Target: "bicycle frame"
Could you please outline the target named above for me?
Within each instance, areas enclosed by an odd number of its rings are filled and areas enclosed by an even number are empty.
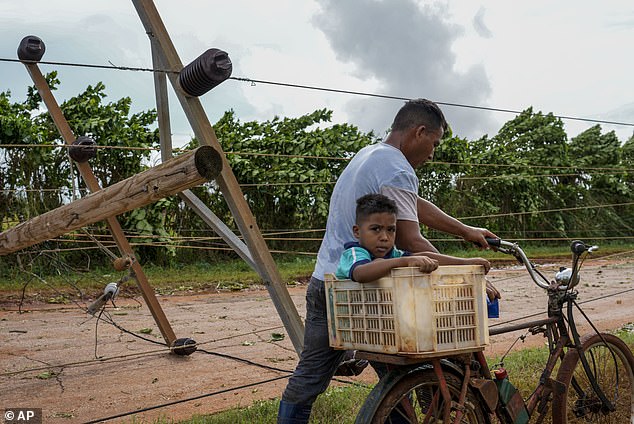
[[[549,317],[544,319],[532,321],[521,324],[499,328],[490,329],[489,334],[494,335],[503,334],[523,329],[530,329],[533,334],[537,334],[542,331],[548,339],[549,352],[550,352],[546,365],[540,377],[538,386],[526,402],[526,407],[530,417],[532,416],[538,406],[540,406],[540,415],[545,415],[547,412],[546,405],[551,392],[555,396],[562,394],[565,389],[559,382],[551,378],[552,373],[558,361],[564,358],[566,348],[574,348],[573,339],[569,333],[577,331],[573,319],[570,331],[566,328],[563,312],[561,308],[555,309],[549,307]],[[481,366],[485,369],[487,365],[483,355],[478,355],[477,361],[481,362]],[[549,293],[549,296],[558,297],[561,293]],[[568,303],[572,300],[564,300]],[[572,309],[568,315],[572,315]]]
[[[549,355],[536,388],[524,405],[530,417],[537,413],[538,417],[536,422],[541,423],[548,412],[550,403],[554,401],[564,401],[567,388],[565,384],[551,377],[558,361],[563,361],[572,351],[577,353],[593,390],[601,402],[601,410],[614,411],[614,406],[600,388],[585,356],[575,322],[573,311],[574,305],[584,314],[576,303],[577,293],[574,288],[579,281],[580,256],[595,249],[577,241],[573,242],[571,248],[573,252],[573,267],[551,282],[531,263],[518,245],[502,240],[487,239],[490,245],[502,252],[513,255],[525,266],[534,282],[540,287],[546,289],[548,296],[548,317],[524,323],[489,329],[489,335],[496,335],[527,329],[534,335],[542,333],[548,338]],[[389,392],[398,381],[421,367],[433,367],[439,389],[433,396],[431,405],[438,405],[443,402],[443,422],[461,422],[465,404],[466,393],[470,388],[478,394],[489,412],[497,415],[501,423],[509,423],[504,411],[499,405],[499,395],[497,387],[494,383],[483,350],[443,359],[437,358],[424,360],[377,353],[358,352],[357,357],[401,366],[379,382],[376,394],[379,398],[367,398],[366,403],[378,402],[381,393]],[[461,389],[456,401],[449,392],[445,375],[446,371],[459,376]],[[356,422],[369,422],[374,413],[373,409],[362,409]],[[570,390],[576,390],[580,395],[584,392],[573,376]],[[406,397],[401,404],[404,411],[414,411]],[[452,407],[455,417],[450,418]]]
[[[500,240],[486,240],[491,242],[492,247],[499,246],[497,250],[513,255],[525,266],[534,282],[539,286],[546,289],[548,294],[548,318],[500,328],[493,328],[489,330],[489,335],[495,335],[507,333],[522,329],[529,329],[532,334],[544,333],[547,338],[550,353],[536,389],[526,402],[526,408],[530,417],[537,410],[540,422],[548,411],[548,405],[551,393],[555,397],[562,396],[566,388],[561,382],[550,377],[558,361],[563,360],[564,356],[572,349],[577,351],[591,386],[602,403],[602,407],[609,411],[614,411],[614,406],[607,398],[599,386],[590,368],[582,348],[574,318],[573,305],[582,310],[575,302],[578,293],[573,289],[579,280],[580,256],[585,252],[592,252],[597,247],[587,247],[581,242],[576,241],[572,243],[573,259],[573,267],[564,286],[561,281],[550,282],[535,268],[518,245]],[[482,368],[489,371],[484,355],[480,353],[475,355]],[[579,390],[577,384],[573,378],[572,385],[575,390]],[[563,310],[565,304],[566,312],[565,317]],[[540,277],[545,281],[540,281]]]

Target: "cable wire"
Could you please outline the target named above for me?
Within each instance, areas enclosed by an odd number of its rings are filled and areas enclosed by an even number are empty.
[[[84,424],[93,424],[111,420],[131,415],[149,411],[196,400],[220,394],[264,384],[283,379],[289,378],[291,375],[284,375],[243,385],[229,388],[213,392],[195,396],[152,406],[110,416],[97,419],[96,420],[88,421]]]
[[[248,83],[252,86],[258,84],[278,86],[335,93],[386,99],[408,101],[413,98],[398,96],[331,88],[320,86],[299,84],[232,76],[228,79]],[[33,61],[5,58],[0,58],[0,61],[7,62],[13,62],[29,64],[42,64],[64,66],[95,68],[113,70],[134,71],[158,73],[168,73],[179,74],[180,71],[161,69],[107,65],[85,64],[81,63],[50,61]],[[446,106],[506,113],[520,114],[522,111],[504,108],[480,106],[451,102],[435,101],[437,104]],[[562,115],[552,115],[555,117],[561,119],[614,125],[634,127],[634,123],[587,118]]]

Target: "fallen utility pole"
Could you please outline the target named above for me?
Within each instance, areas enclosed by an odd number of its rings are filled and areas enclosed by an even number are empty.
[[[0,255],[6,255],[46,240],[54,238],[88,225],[144,206],[161,199],[206,182],[218,176],[221,170],[222,162],[219,154],[211,146],[202,146],[115,184],[90,194],[85,197],[38,216],[0,233]]]

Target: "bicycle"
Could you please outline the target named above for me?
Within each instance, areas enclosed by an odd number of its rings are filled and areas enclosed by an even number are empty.
[[[489,335],[501,334],[527,328],[531,334],[541,334],[548,339],[549,355],[537,386],[526,402],[519,393],[500,392],[504,374],[493,377],[482,351],[442,358],[419,360],[379,353],[357,352],[357,357],[399,365],[381,378],[369,395],[358,414],[356,423],[466,423],[477,424],[494,422],[495,418],[503,424],[528,422],[529,418],[536,418],[535,422],[542,423],[549,414],[554,424],[599,422],[603,423],[634,424],[634,356],[626,344],[615,335],[599,332],[576,302],[580,277],[579,271],[585,257],[598,248],[575,240],[571,245],[573,256],[571,268],[560,269],[553,281],[549,281],[529,260],[518,244],[498,239],[486,239],[490,246],[496,250],[514,256],[524,265],[534,283],[548,292],[548,318],[520,324],[490,329]],[[578,333],[573,313],[576,307],[595,331],[582,337]],[[556,378],[550,377],[559,363]]]

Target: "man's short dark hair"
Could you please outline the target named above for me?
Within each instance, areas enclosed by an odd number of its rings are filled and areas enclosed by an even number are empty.
[[[445,131],[447,130],[447,123],[443,113],[435,102],[425,99],[415,99],[406,102],[397,113],[391,127],[392,131],[396,131],[407,130],[422,125],[434,130],[441,128]]]
[[[397,206],[393,200],[381,194],[367,194],[357,199],[356,216],[356,220],[357,224],[363,221],[372,214],[379,213],[388,213],[396,215],[397,213]]]

